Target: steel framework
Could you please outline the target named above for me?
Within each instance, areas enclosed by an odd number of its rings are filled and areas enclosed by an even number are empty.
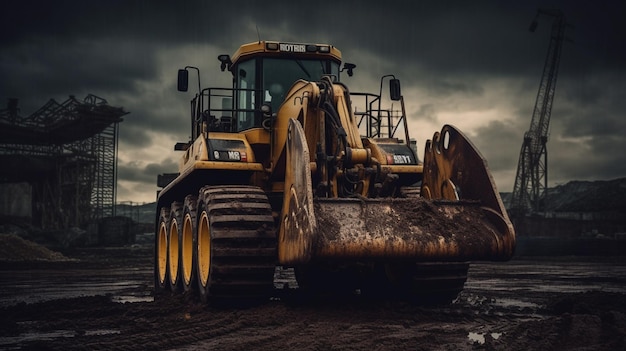
[[[553,22],[549,47],[535,104],[529,130],[525,133],[519,159],[509,212],[512,217],[522,217],[531,213],[540,213],[546,211],[546,195],[548,179],[548,158],[546,145],[549,134],[549,125],[554,97],[561,54],[566,24],[565,15],[559,10],[540,10],[539,10],[529,29],[533,33],[537,26],[537,19],[541,14],[553,17]]]
[[[88,95],[82,102],[71,96],[63,104],[51,100],[34,113],[26,117],[19,117],[18,99],[10,99],[6,110],[0,110],[0,161],[5,166],[0,172],[0,183],[28,183],[32,190],[32,219],[34,224],[46,229],[61,229],[75,226],[82,227],[91,221],[115,215],[116,170],[118,126],[126,112],[121,108],[109,106],[107,101],[94,95]]]

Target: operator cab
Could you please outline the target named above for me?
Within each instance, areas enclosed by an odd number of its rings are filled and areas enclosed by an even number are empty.
[[[323,76],[328,75],[335,81],[339,81],[340,65],[341,61],[339,51],[330,45],[278,43],[279,42],[261,42],[244,45],[234,54],[232,59],[227,55],[221,55],[217,58],[222,62],[222,69],[228,68],[234,76],[233,97],[233,109],[236,113],[236,126],[234,131],[241,131],[262,126],[263,118],[260,108],[262,104],[268,104],[271,108],[271,112],[275,113],[285,99],[287,94],[294,82],[300,79],[311,81],[319,81]]]
[[[199,70],[195,67],[188,66],[178,72],[178,91],[188,91],[188,69],[198,70],[198,95],[191,101],[192,119],[192,136],[196,137],[204,130],[222,132],[239,132],[262,127],[268,112],[260,110],[263,104],[271,107],[270,113],[276,112],[292,86],[297,80],[318,81],[324,76],[330,76],[335,81],[339,81],[341,54],[335,47],[325,44],[299,44],[264,41],[241,45],[232,57],[226,54],[217,56],[223,72],[227,69],[233,74],[233,88],[201,88]],[[355,65],[346,63],[341,71],[346,70],[350,76]]]

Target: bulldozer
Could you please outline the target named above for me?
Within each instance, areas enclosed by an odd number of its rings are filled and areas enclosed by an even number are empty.
[[[266,299],[273,294],[276,267],[293,269],[299,289],[316,294],[342,291],[359,294],[406,296],[421,301],[452,302],[463,289],[471,261],[507,261],[514,253],[515,233],[484,158],[464,134],[452,125],[445,125],[425,143],[423,160],[418,159],[417,144],[409,135],[408,121],[399,79],[392,75],[381,76],[378,93],[351,92],[341,78],[352,76],[357,65],[342,61],[341,52],[333,45],[261,41],[241,45],[233,55],[218,55],[221,71],[232,74],[232,88],[201,88],[199,68],[188,66],[178,71],[178,91],[189,90],[189,71],[198,72],[198,91],[191,101],[191,140],[177,143],[174,148],[182,153],[177,173],[159,174],[158,179],[154,266],[155,292],[197,292],[203,301]]]

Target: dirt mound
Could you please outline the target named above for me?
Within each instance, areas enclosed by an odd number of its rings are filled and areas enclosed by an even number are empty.
[[[21,262],[44,261],[69,261],[69,259],[62,254],[51,250],[43,246],[28,240],[25,240],[18,236],[13,234],[0,234],[0,261],[9,262]]]

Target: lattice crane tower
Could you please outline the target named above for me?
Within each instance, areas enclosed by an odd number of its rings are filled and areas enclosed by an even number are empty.
[[[531,24],[529,30],[534,32],[538,24],[539,15],[545,15],[553,18],[553,22],[550,42],[542,76],[533,112],[530,128],[524,135],[523,145],[521,149],[511,202],[510,211],[512,217],[522,217],[529,213],[535,213],[544,212],[546,208],[545,202],[547,189],[548,169],[546,144],[548,139],[551,112],[555,91],[562,46],[566,24],[565,15],[559,10],[549,10],[539,9],[535,18]]]

